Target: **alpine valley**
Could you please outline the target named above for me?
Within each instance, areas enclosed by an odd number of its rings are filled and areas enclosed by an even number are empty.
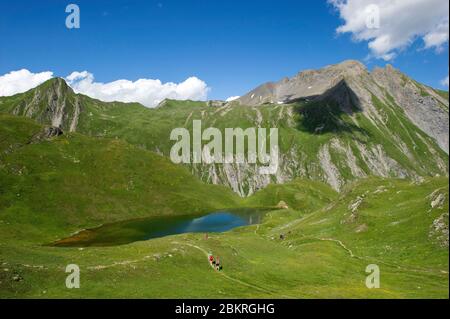
[[[54,78],[24,93],[0,99],[0,298],[108,298],[112,297],[171,298],[449,298],[448,206],[449,136],[449,93],[423,85],[389,65],[369,71],[359,61],[345,61],[316,70],[306,70],[293,77],[263,84],[233,102],[164,100],[153,110],[137,103],[104,102],[76,93],[60,78]],[[279,128],[279,168],[275,175],[259,175],[260,164],[173,164],[169,157],[172,144],[170,133],[175,128],[193,129],[193,120],[201,120],[203,127],[230,128]],[[113,244],[81,245],[99,238],[124,238],[143,230],[139,227],[109,227],[123,221],[205,215],[212,212],[241,210],[245,208],[265,208],[266,212],[261,223],[254,223],[225,232],[189,233]],[[66,289],[67,264],[78,264],[81,272],[81,289]],[[382,279],[380,289],[367,289],[366,284],[366,266],[378,265]],[[206,261],[209,253],[221,256],[223,271],[217,272]],[[67,248],[56,245],[61,239],[71,242]],[[106,226],[101,234],[96,232],[97,226]]]

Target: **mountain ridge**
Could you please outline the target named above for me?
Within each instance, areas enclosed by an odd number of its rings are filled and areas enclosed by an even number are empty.
[[[355,179],[371,176],[404,178],[418,181],[427,176],[448,176],[448,155],[444,145],[448,137],[448,101],[435,90],[422,85],[390,67],[372,71],[373,75],[359,62],[349,61],[322,70],[310,70],[299,73],[295,84],[308,90],[309,84],[319,83],[314,94],[303,97],[301,89],[290,103],[241,104],[243,100],[223,103],[166,100],[159,108],[149,109],[137,103],[104,102],[73,92],[62,79],[53,79],[27,92],[10,97],[0,98],[0,111],[32,118],[42,124],[50,125],[59,124],[64,131],[77,132],[91,136],[123,139],[132,144],[167,157],[171,150],[170,133],[173,128],[184,127],[191,131],[193,120],[202,120],[203,127],[215,127],[222,129],[229,127],[279,127],[280,167],[276,175],[258,175],[258,164],[188,164],[192,173],[205,182],[226,185],[241,196],[248,196],[272,183],[282,184],[300,177],[325,182],[337,190]],[[420,111],[417,117],[414,113],[416,109]],[[292,84],[288,89],[296,89]]]
[[[448,129],[449,120],[448,113],[448,101],[433,89],[412,80],[388,63],[384,68],[376,67],[371,73],[360,61],[348,60],[341,63],[327,66],[318,70],[310,70],[302,71],[292,78],[285,78],[278,82],[269,82],[258,87],[236,100],[241,104],[256,106],[268,103],[277,103],[282,104],[301,99],[310,100],[321,96],[344,80],[359,98],[359,107],[370,117],[380,117],[373,105],[370,94],[374,94],[381,100],[387,100],[393,97],[404,110],[409,119],[429,135],[436,139],[441,148],[448,154],[449,150]],[[434,113],[430,115],[427,111]]]

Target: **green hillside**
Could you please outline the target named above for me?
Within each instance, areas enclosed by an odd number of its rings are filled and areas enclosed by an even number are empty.
[[[76,133],[65,134],[51,139],[35,139],[44,128],[31,120],[4,114],[0,114],[0,178],[0,207],[3,223],[21,223],[25,226],[21,231],[30,235],[29,231],[36,233],[42,232],[40,227],[51,227],[56,232],[67,227],[76,227],[74,230],[90,225],[144,216],[204,213],[216,209],[235,206],[237,202],[236,195],[223,186],[205,185],[192,176],[186,168],[175,165],[163,157],[115,139],[90,138]],[[30,224],[30,216],[34,222]],[[208,197],[203,197],[207,191]]]
[[[139,104],[107,103],[76,94],[60,79],[53,79],[26,93],[6,98],[0,98],[0,111],[8,112],[33,118],[44,124],[59,123],[65,131],[74,131],[94,137],[118,138],[139,147],[168,157],[174,142],[169,139],[172,128],[185,127],[192,131],[192,120],[202,120],[202,128],[215,127],[223,131],[227,127],[247,128],[252,127],[279,128],[280,168],[277,176],[256,176],[257,165],[251,164],[240,166],[233,165],[193,164],[188,169],[205,182],[227,185],[241,196],[247,196],[270,183],[283,183],[299,178],[306,178],[327,183],[337,191],[355,179],[371,176],[402,178],[419,180],[423,177],[448,176],[448,156],[431,138],[408,119],[404,111],[388,93],[382,98],[372,94],[372,103],[379,117],[373,117],[354,106],[352,112],[343,111],[338,98],[331,96],[320,102],[296,102],[288,104],[268,104],[252,107],[233,103],[219,104],[199,102],[165,100],[157,109],[148,109]],[[53,103],[53,109],[48,107],[49,101]],[[338,94],[349,95],[345,92]]]
[[[0,265],[0,298],[27,297],[89,297],[218,298],[222,297],[301,298],[448,298],[448,235],[448,178],[427,179],[421,183],[391,179],[369,179],[350,185],[339,195],[326,185],[318,182],[297,180],[284,185],[271,185],[243,201],[224,187],[203,184],[192,177],[185,168],[173,165],[162,157],[115,139],[93,138],[74,133],[48,139],[36,138],[44,127],[28,119],[3,114],[0,118],[1,153],[0,160]],[[162,214],[180,214],[211,211],[219,208],[236,206],[274,206],[283,200],[291,209],[270,212],[261,225],[239,228],[226,233],[212,234],[205,240],[203,234],[189,234],[173,236],[108,248],[56,248],[43,245],[81,229],[112,221]],[[81,289],[65,289],[65,265],[75,263],[81,267]],[[373,263],[379,265],[381,272],[381,289],[368,290],[365,286],[365,266]],[[209,267],[206,258],[208,252],[220,254],[224,267],[223,272],[217,273]],[[445,222],[447,228],[435,227]]]
[[[355,93],[344,83],[316,100],[301,99],[287,103],[269,103],[251,106],[238,103],[178,101],[166,100],[153,110],[136,103],[102,102],[73,92],[62,79],[53,79],[25,93],[0,99],[0,298],[128,298],[429,298],[449,298],[448,271],[448,154],[442,149],[443,131],[429,133],[430,126],[414,124],[402,99],[412,91],[419,100],[448,113],[448,96],[404,77],[404,86],[411,90],[394,97],[396,85],[379,86],[371,80],[357,82],[365,91],[358,96],[371,102],[364,109],[353,100]],[[254,164],[174,165],[168,157],[173,142],[169,138],[171,130],[178,127],[192,128],[192,120],[202,120],[203,128],[252,127],[279,127],[280,169],[276,175],[259,175]],[[200,216],[223,209],[262,208],[270,209],[261,224],[238,228],[222,233],[177,235],[107,247],[54,247],[48,244],[88,229],[115,222],[175,216]],[[78,264],[81,270],[81,288],[69,290],[65,286],[67,264]],[[381,289],[368,289],[365,284],[366,266],[377,264],[381,272]],[[208,252],[220,256],[224,267],[222,272],[215,272],[207,263]],[[131,230],[124,227],[117,235],[126,236]],[[384,74],[389,71],[378,71],[381,84]]]

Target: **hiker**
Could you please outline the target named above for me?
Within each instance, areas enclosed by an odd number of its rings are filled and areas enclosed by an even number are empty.
[[[215,266],[216,266],[216,270],[220,271],[221,270],[220,259],[219,261],[219,256],[217,256]]]
[[[211,265],[215,265],[215,263],[213,255],[210,254],[209,257],[209,261]]]

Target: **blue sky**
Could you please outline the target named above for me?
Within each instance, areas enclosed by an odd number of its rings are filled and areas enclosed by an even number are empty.
[[[75,71],[88,71],[94,74],[96,82],[108,82],[120,79],[136,80],[142,78],[159,79],[163,82],[181,82],[193,75],[206,82],[210,89],[208,99],[224,99],[230,96],[243,94],[261,83],[293,75],[304,69],[316,68],[350,59],[363,60],[369,68],[387,63],[382,59],[372,58],[366,59],[370,53],[367,41],[354,42],[351,33],[337,34],[336,30],[343,22],[336,8],[325,1],[271,0],[246,1],[181,0],[115,1],[93,0],[49,0],[31,1],[18,0],[0,2],[0,75],[24,68],[32,72],[53,71],[54,75],[64,77]],[[419,38],[405,48],[397,49],[397,55],[390,63],[414,78],[433,87],[444,88],[440,81],[448,75],[448,44],[443,45],[438,54],[435,49],[423,49],[423,42]],[[81,29],[70,29],[65,28],[66,6],[70,3],[76,3],[81,9]]]

